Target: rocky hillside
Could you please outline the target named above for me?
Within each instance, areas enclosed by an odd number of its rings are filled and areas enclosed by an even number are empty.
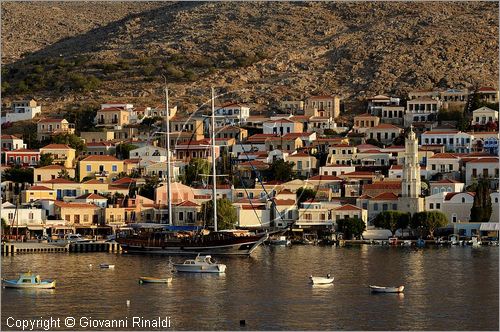
[[[173,93],[174,100],[189,111],[194,110],[192,104],[206,100],[209,86],[214,85],[222,91],[236,91],[226,97],[253,103],[275,102],[284,97],[295,98],[316,93],[337,93],[347,100],[354,101],[379,93],[403,94],[412,88],[461,87],[477,84],[497,86],[498,76],[498,3],[489,2],[361,3],[276,3],[228,3],[161,3],[35,3],[2,3],[2,59],[5,69],[2,78],[7,84],[2,86],[7,98],[31,94],[56,108],[73,101],[118,99],[135,103],[153,105],[161,101],[160,87],[165,74]],[[31,18],[21,24],[23,16]]]

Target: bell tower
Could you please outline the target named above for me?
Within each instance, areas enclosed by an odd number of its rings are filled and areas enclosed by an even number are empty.
[[[411,126],[407,137],[405,141],[405,154],[403,170],[402,185],[402,197],[410,197],[414,198],[419,197],[421,193],[421,189],[420,168],[418,154],[418,141],[416,135],[413,131],[413,126]]]
[[[413,213],[424,211],[424,200],[421,196],[421,186],[420,169],[418,153],[418,140],[412,126],[410,126],[410,130],[405,141],[405,153],[401,186],[402,186],[402,195],[398,199],[398,211]]]

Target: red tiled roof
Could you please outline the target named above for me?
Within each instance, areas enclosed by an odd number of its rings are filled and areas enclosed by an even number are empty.
[[[456,195],[461,194],[465,193],[464,192],[451,192],[452,193],[447,193],[445,196],[445,200],[447,201],[449,200]],[[475,196],[475,192],[465,192],[466,193],[464,194],[468,194],[472,196]]]
[[[355,171],[353,172],[341,174],[344,176],[373,176],[374,174],[373,172],[365,171]]]
[[[123,111],[127,111],[122,108],[114,107],[110,107],[112,108],[106,108],[98,110],[98,112],[110,112]]]
[[[349,211],[353,210],[358,211],[363,210],[360,208],[350,204],[346,204],[333,210],[338,211]]]
[[[124,164],[131,164],[138,163],[140,162],[140,158],[134,158],[130,159],[127,159],[123,160]]]
[[[293,199],[275,199],[274,201],[276,205],[295,205],[295,200]]]
[[[278,193],[278,195],[285,194],[294,194],[293,192],[288,189],[284,189]]]
[[[403,165],[393,165],[389,168],[392,170],[398,170],[403,169]]]
[[[398,198],[398,196],[393,193],[389,192],[385,193],[382,193],[372,198],[372,200],[397,200]]]
[[[307,153],[301,152],[299,152],[295,154],[291,154],[287,157],[289,158],[300,157],[315,157],[313,156],[312,156]]]
[[[282,137],[284,138],[295,138],[308,137],[312,135],[314,133],[301,132],[299,133],[287,133],[287,134]]]
[[[18,136],[12,135],[1,135],[1,139],[3,140],[14,139],[21,139],[17,137]]]
[[[184,201],[175,205],[179,206],[194,207],[196,207],[200,206],[199,204],[189,201]]]
[[[362,199],[372,199],[373,197],[369,195],[365,194],[362,195],[357,198]]]
[[[342,179],[336,176],[330,175],[318,175],[316,176],[311,177],[307,180],[312,180],[317,181],[315,180],[324,181],[342,181]]]
[[[76,199],[108,199],[100,195],[93,193],[89,193],[76,197]]]
[[[123,177],[125,178],[121,178],[111,183],[114,185],[127,184],[131,183],[135,183],[136,181],[137,180],[129,177]]]
[[[122,160],[120,160],[113,156],[101,155],[92,155],[83,159],[82,161],[118,161],[118,162]]]
[[[284,123],[282,122],[289,123],[294,123],[296,122],[288,119],[282,118],[279,119],[273,120],[271,119],[264,122],[265,123]]]
[[[391,190],[400,189],[401,187],[401,182],[391,181],[379,181],[377,182],[363,185],[363,190],[367,190],[386,189]]]
[[[365,150],[362,152],[359,153],[382,153],[382,151],[380,150],[375,149],[371,150]]]
[[[52,179],[40,182],[43,183],[50,183],[54,184],[58,183],[63,184],[74,184],[77,182],[69,180],[62,178],[55,178],[57,179]]]
[[[43,149],[72,149],[72,148],[65,144],[50,144],[40,148]]]
[[[429,135],[441,135],[452,134],[456,134],[460,132],[461,131],[454,130],[450,130],[452,131],[427,131],[422,134]]]
[[[38,186],[34,185],[36,186],[32,186],[27,190],[35,190],[52,191],[53,189],[43,186]]]
[[[98,208],[93,204],[89,203],[79,203],[69,202],[55,201],[55,205],[60,207],[73,208],[81,209],[90,208],[94,209]]]
[[[459,159],[455,154],[449,153],[437,153],[430,157],[429,159]]]
[[[379,129],[394,129],[403,130],[403,129],[397,126],[391,124],[383,123],[371,128],[368,130]]]
[[[83,184],[103,184],[105,183],[96,179],[93,179],[83,182]]]
[[[377,116],[367,113],[362,113],[364,114],[355,115],[354,118],[361,117],[371,117],[378,118]]]
[[[489,87],[480,87],[478,90],[478,92],[497,92],[497,90],[493,88]]]
[[[56,169],[60,170],[65,169],[65,167],[60,165],[48,165],[46,166],[45,166],[37,168],[38,169]]]
[[[470,163],[497,163],[499,162],[499,158],[497,157],[493,157],[489,158],[475,158],[466,162]]]
[[[60,123],[66,119],[58,119],[48,118],[44,118],[46,119],[42,119],[37,122],[40,123]]]

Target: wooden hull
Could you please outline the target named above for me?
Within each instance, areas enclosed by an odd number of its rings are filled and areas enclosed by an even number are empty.
[[[225,273],[226,267],[224,264],[218,264],[206,266],[202,265],[178,264],[174,264],[174,266],[177,272],[198,273]]]
[[[26,289],[52,289],[56,287],[56,281],[48,281],[42,282],[38,284],[19,284],[18,285],[17,280],[3,280],[2,283],[5,288]]]
[[[164,278],[145,277],[140,277],[139,280],[142,283],[169,283],[172,281],[172,277]]]
[[[369,286],[370,290],[375,293],[402,293],[404,290],[404,286],[392,287],[373,286]]]
[[[248,256],[261,244],[268,238],[267,234],[262,236],[257,236],[236,238],[227,240],[213,241],[205,243],[193,243],[189,241],[152,241],[143,239],[139,240],[131,239],[118,239],[117,242],[119,242],[124,252],[131,253],[153,254],[176,255],[191,255],[195,254],[210,255],[241,255]]]

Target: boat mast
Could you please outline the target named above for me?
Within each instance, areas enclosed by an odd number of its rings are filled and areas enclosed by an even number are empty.
[[[170,114],[169,109],[168,88],[165,83],[165,96],[166,118],[166,132],[167,164],[167,190],[168,212],[168,224],[172,226],[172,215],[171,192],[171,184],[170,165],[171,161],[170,156],[170,131],[169,124],[170,124],[169,120]]]
[[[211,138],[212,148],[212,162],[213,188],[212,192],[213,198],[213,205],[214,231],[217,231],[217,205],[216,198],[217,200],[216,191],[216,176],[215,153],[215,107],[214,103],[215,99],[214,88],[211,88],[212,100],[211,98],[212,106],[211,126],[212,128]]]

